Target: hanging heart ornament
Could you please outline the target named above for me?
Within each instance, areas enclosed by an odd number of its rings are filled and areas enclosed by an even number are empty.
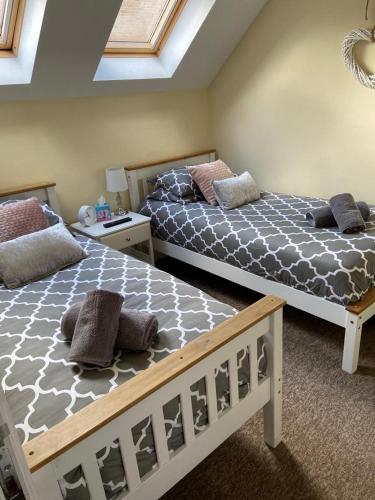
[[[375,89],[375,74],[368,74],[359,64],[355,59],[354,50],[357,43],[361,41],[371,42],[375,42],[374,33],[375,30],[371,30],[361,28],[351,31],[344,40],[342,47],[343,54],[346,66],[352,73],[355,78],[363,85],[371,89]]]

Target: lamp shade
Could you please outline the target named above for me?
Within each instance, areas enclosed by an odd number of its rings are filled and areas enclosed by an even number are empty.
[[[126,177],[124,167],[117,167],[113,168],[106,168],[106,188],[108,192],[120,192],[124,191],[128,189],[128,185]]]

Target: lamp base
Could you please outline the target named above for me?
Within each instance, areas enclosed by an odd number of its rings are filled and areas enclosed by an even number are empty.
[[[127,214],[128,212],[128,210],[124,209],[122,206],[122,204],[120,192],[117,192],[116,197],[117,208],[115,212],[114,212],[116,216],[122,216]]]

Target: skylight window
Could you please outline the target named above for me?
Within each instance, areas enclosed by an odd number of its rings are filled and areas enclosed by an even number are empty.
[[[0,51],[13,55],[17,52],[21,25],[24,8],[25,0],[0,0]]]
[[[106,55],[111,54],[129,55],[134,54],[157,55],[161,49],[173,27],[186,1],[187,0],[123,0],[123,2],[109,38],[105,51]]]

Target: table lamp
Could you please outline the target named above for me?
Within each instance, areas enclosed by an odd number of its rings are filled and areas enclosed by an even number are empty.
[[[112,168],[106,168],[106,187],[107,191],[113,193],[117,193],[116,196],[117,210],[115,211],[115,215],[124,215],[129,212],[122,207],[121,192],[128,190],[128,185],[124,168],[122,167],[116,167]]]

